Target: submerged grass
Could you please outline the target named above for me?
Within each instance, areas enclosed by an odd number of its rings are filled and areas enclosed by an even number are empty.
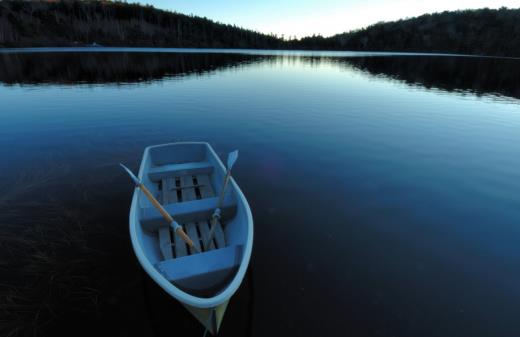
[[[100,254],[87,246],[83,222],[70,212],[51,204],[29,205],[17,204],[21,209],[32,214],[38,214],[36,223],[16,222],[20,218],[16,212],[4,212],[5,207],[0,207],[3,225],[0,237],[0,250],[2,251],[0,263],[0,272],[4,277],[4,283],[0,285],[0,335],[10,336],[25,335],[36,335],[57,316],[64,304],[81,303],[82,307],[88,305],[94,310],[97,304],[99,292],[92,280],[87,277],[93,255]],[[8,228],[15,224],[18,228]]]
[[[53,174],[35,172],[31,174],[21,173],[7,185],[1,186],[0,211],[0,275],[2,275],[0,286],[0,336],[32,336],[45,335],[45,329],[63,313],[74,311],[91,313],[97,311],[101,292],[98,278],[92,276],[100,272],[99,262],[105,254],[90,243],[89,238],[107,235],[105,227],[90,209],[95,209],[94,202],[85,190],[85,186],[64,182],[68,168],[64,167],[60,170],[52,169]],[[65,196],[75,196],[75,200],[63,201],[63,184],[74,190],[65,191]]]

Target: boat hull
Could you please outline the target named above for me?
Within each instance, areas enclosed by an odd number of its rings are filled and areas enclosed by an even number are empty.
[[[218,333],[221,324],[223,320],[224,315],[228,305],[229,301],[226,301],[216,307],[210,308],[199,308],[183,304],[184,307],[203,325],[210,333],[214,334]]]
[[[140,264],[153,281],[157,284],[170,296],[177,300],[212,334],[218,333],[229,301],[239,287],[247,270],[252,250],[253,234],[253,222],[251,212],[247,200],[232,177],[227,189],[236,204],[234,209],[235,215],[227,220],[224,230],[226,234],[226,248],[233,246],[240,247],[241,257],[236,266],[234,274],[226,283],[226,285],[212,296],[200,297],[183,289],[168,279],[158,266],[160,262],[160,250],[156,249],[157,243],[153,236],[153,230],[158,230],[151,227],[147,229],[143,222],[143,215],[151,209],[139,189],[134,190],[130,213],[130,235],[135,254]],[[178,162],[187,161],[190,157],[190,147],[195,147],[199,153],[202,147],[205,152],[204,160],[212,165],[214,191],[219,191],[220,181],[225,175],[226,169],[209,144],[189,142],[190,143],[175,143],[152,146],[145,149],[138,176],[141,181],[155,193],[160,193],[153,189],[153,184],[148,180],[151,175],[158,175],[151,158],[152,154],[162,151],[156,160],[169,169]],[[177,160],[173,155],[173,164],[167,162],[178,146],[181,160]],[[201,169],[199,164],[197,170]]]

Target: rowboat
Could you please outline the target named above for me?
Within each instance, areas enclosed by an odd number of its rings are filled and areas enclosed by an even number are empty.
[[[217,334],[230,299],[238,289],[245,275],[251,255],[253,238],[253,221],[248,202],[233,178],[225,179],[229,172],[209,144],[201,142],[183,142],[151,146],[145,149],[138,176],[138,185],[133,194],[129,218],[131,241],[138,261],[149,276],[169,295],[177,300],[212,334]],[[146,189],[162,205],[154,207],[153,199],[144,195]],[[175,227],[163,219],[169,215]],[[223,191],[220,199],[217,191]],[[183,241],[181,234],[187,235]],[[167,212],[161,214],[161,208]],[[218,217],[214,216],[218,208]]]

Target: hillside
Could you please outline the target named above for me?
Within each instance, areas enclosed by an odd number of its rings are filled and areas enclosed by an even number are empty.
[[[217,23],[208,19],[160,10],[153,7],[120,2],[104,1],[5,1],[0,1],[0,47],[78,46],[90,45],[94,43],[109,46],[173,47],[218,48],[275,48],[282,42],[278,38],[230,25]]]
[[[161,10],[148,6],[108,1],[16,1],[2,0],[0,4],[0,47],[82,46],[96,44],[107,46],[210,48],[304,49],[371,51],[431,52],[508,56],[520,56],[520,9],[501,8],[497,10],[485,9],[426,14],[415,18],[379,23],[366,28],[329,37],[315,36],[292,40],[284,40],[272,35],[268,35],[199,17]]]
[[[401,20],[393,22],[383,22],[368,27],[364,29],[336,35],[328,38],[317,36],[305,38],[299,41],[292,41],[292,47],[297,47],[313,49],[351,50],[356,51],[389,51],[457,53],[483,55],[512,56],[520,56],[520,9],[512,9],[502,8],[497,10],[487,9],[470,10],[427,14],[414,18]]]

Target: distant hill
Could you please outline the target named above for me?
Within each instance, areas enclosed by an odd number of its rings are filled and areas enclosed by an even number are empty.
[[[90,45],[150,47],[237,48],[279,49],[310,49],[335,50],[427,52],[456,53],[520,57],[520,9],[501,8],[497,10],[485,9],[437,13],[391,22],[378,23],[366,28],[329,37],[315,36],[291,40],[284,40],[277,37],[195,16],[160,10],[153,7],[116,1],[86,1],[64,0],[42,1],[0,0],[0,47],[82,46]]]
[[[230,25],[218,23],[204,18],[160,10],[153,7],[114,1],[18,1],[2,0],[0,4],[0,47],[80,46],[90,45],[117,46],[164,47],[225,48],[276,48],[282,44],[282,40],[274,36],[264,34]]]
[[[336,35],[328,38],[324,38],[320,36],[309,37],[296,41],[289,41],[291,47],[311,49],[320,49],[369,51],[431,52],[505,56],[520,56],[520,9],[512,9],[502,8],[497,10],[487,9],[456,11],[422,15],[418,17],[391,22],[378,23],[367,28]]]

